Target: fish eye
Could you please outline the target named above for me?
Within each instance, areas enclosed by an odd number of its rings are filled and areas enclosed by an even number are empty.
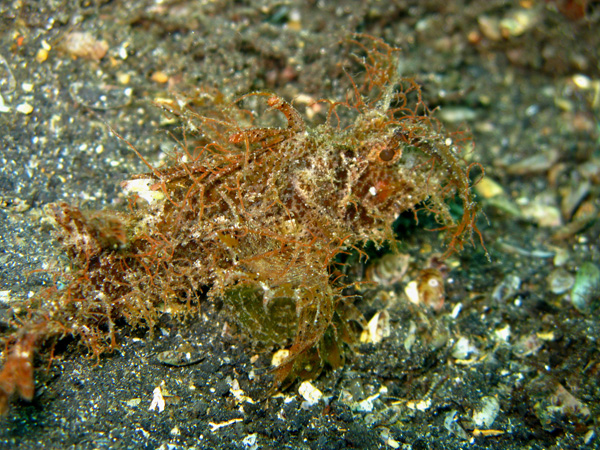
[[[384,162],[388,162],[392,160],[397,152],[395,150],[388,147],[384,148],[379,154],[379,156],[380,160]]]

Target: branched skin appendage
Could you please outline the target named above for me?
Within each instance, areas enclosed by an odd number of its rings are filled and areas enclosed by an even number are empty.
[[[31,356],[35,344],[69,335],[79,336],[95,356],[115,347],[114,324],[119,317],[151,328],[162,310],[197,305],[201,296],[222,298],[242,330],[264,345],[288,348],[289,356],[276,370],[276,382],[317,375],[326,363],[334,367],[343,364],[343,344],[353,342],[350,322],[362,320],[342,293],[343,285],[335,256],[361,247],[370,240],[379,245],[396,239],[390,226],[400,213],[424,208],[434,216],[448,236],[447,256],[472,239],[477,208],[472,196],[468,170],[460,155],[461,135],[449,136],[429,114],[416,82],[396,76],[395,49],[376,39],[361,37],[354,42],[364,53],[362,82],[351,79],[352,91],[343,102],[321,101],[328,109],[327,122],[314,128],[307,127],[299,112],[281,97],[266,93],[249,94],[208,114],[197,112],[191,104],[169,107],[169,112],[182,120],[195,144],[184,141],[173,165],[137,175],[122,184],[130,196],[130,210],[127,214],[108,211],[86,213],[62,203],[49,209],[61,233],[59,238],[72,261],[73,269],[66,277],[66,287],[42,293],[30,302],[28,316],[18,316],[15,333],[6,339],[9,348],[0,377],[0,409],[4,409],[14,391],[26,398],[32,397]],[[285,116],[286,128],[252,127],[240,102],[263,95],[270,109]],[[453,219],[447,201],[457,196],[463,204],[462,218]]]

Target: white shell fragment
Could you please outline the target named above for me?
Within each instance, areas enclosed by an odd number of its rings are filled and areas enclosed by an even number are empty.
[[[457,421],[458,417],[457,416],[457,410],[453,410],[445,415],[444,420],[444,426],[449,433],[454,435],[464,440],[469,440],[470,438],[466,432],[460,425]]]
[[[479,407],[473,411],[473,421],[476,427],[481,428],[490,428],[495,420],[498,414],[500,409],[500,405],[498,399],[492,396],[485,396],[481,398]]]
[[[0,304],[5,305],[6,305],[10,304],[11,300],[11,291],[9,290],[1,290],[0,293]]]
[[[149,408],[150,411],[156,410],[157,408],[159,413],[163,411],[164,411],[165,407],[165,400],[164,400],[160,386],[158,386],[154,389],[153,394],[153,399]]]
[[[494,331],[493,335],[496,341],[501,341],[508,342],[510,338],[511,332],[510,325],[507,325],[502,328],[499,328]]]
[[[418,287],[418,284],[416,280],[413,280],[408,283],[405,288],[405,293],[410,302],[418,305],[420,302]]]
[[[524,218],[533,222],[542,227],[556,227],[562,225],[561,213],[559,209],[552,205],[545,205],[537,202],[533,202],[529,204],[521,206],[521,213]]]
[[[504,302],[511,299],[517,294],[521,286],[521,280],[517,275],[508,274],[494,289],[492,295],[492,299],[496,302]]]
[[[416,325],[414,321],[410,321],[409,328],[406,337],[403,342],[404,347],[406,351],[410,353],[411,349],[417,338],[416,333],[417,329]]]
[[[532,355],[536,354],[542,347],[543,343],[537,334],[528,334],[521,337],[513,347],[513,351],[517,357],[523,358]]]
[[[460,360],[466,360],[470,355],[479,353],[479,351],[470,341],[467,337],[462,336],[458,340],[454,345],[451,353],[454,358]]]
[[[305,381],[301,383],[298,389],[299,395],[304,399],[303,406],[309,407],[315,405],[320,401],[323,396],[322,392],[311,384],[310,381]]]
[[[369,322],[365,330],[361,333],[360,340],[363,343],[371,343],[376,344],[381,342],[385,338],[390,336],[391,330],[390,332],[389,313],[383,310],[376,313]]]
[[[274,367],[278,367],[285,361],[286,361],[289,356],[289,350],[287,349],[280,349],[273,354],[271,362],[271,366]]]
[[[457,319],[461,311],[463,306],[462,303],[458,302],[460,303],[456,303],[452,310],[451,314],[450,315],[453,319]]]

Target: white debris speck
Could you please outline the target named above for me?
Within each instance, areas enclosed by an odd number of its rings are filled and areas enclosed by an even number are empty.
[[[322,392],[311,384],[310,381],[305,381],[301,383],[298,389],[298,392],[302,398],[304,398],[305,402],[303,402],[303,405],[308,407],[312,406],[320,401],[323,395]]]
[[[165,410],[165,401],[162,395],[162,392],[160,386],[158,386],[154,389],[153,394],[153,399],[149,409],[151,411],[155,410],[157,407],[159,413]]]
[[[369,193],[373,196],[377,195],[377,189],[373,186],[372,185],[369,189]]]

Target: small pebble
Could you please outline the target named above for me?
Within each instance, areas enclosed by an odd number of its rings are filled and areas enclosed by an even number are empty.
[[[517,275],[509,274],[495,287],[493,292],[492,297],[495,302],[504,302],[514,297],[519,291],[521,284],[521,280]]]
[[[439,117],[443,120],[447,122],[455,123],[473,120],[477,117],[476,111],[470,108],[464,107],[448,107],[440,109],[439,113]]]
[[[548,277],[548,285],[549,289],[553,294],[560,295],[565,293],[571,289],[575,281],[575,279],[569,272],[562,268],[557,268],[552,271]]]
[[[600,269],[594,264],[590,262],[583,263],[577,272],[572,290],[571,291],[571,300],[575,308],[579,311],[585,313],[589,312],[592,300],[597,297],[600,292]]]
[[[487,199],[504,194],[505,193],[503,187],[498,183],[489,177],[485,176],[475,187],[477,194],[482,196],[483,198]]]
[[[93,60],[101,60],[106,54],[109,47],[107,42],[103,40],[97,40],[94,36],[87,32],[73,32],[66,35],[62,44],[63,49],[73,56]]]
[[[168,75],[161,71],[156,71],[158,72],[154,72],[151,76],[151,80],[158,83],[162,84],[166,83],[169,79]]]
[[[537,203],[534,202],[521,207],[521,213],[524,218],[536,223],[541,227],[556,227],[562,225],[562,216],[560,210],[554,206]]]
[[[33,112],[33,106],[27,103],[23,103],[16,106],[16,110],[20,113],[27,115]]]
[[[49,51],[43,48],[42,48],[37,51],[36,56],[35,58],[38,63],[41,63],[47,60],[49,52]]]
[[[537,174],[548,171],[550,169],[557,163],[560,157],[560,152],[554,149],[544,152],[540,152],[532,156],[527,157],[519,161],[513,163],[506,166],[506,173],[513,175],[526,175]]]
[[[477,20],[480,30],[484,37],[493,41],[498,41],[502,39],[498,20],[482,15]]]
[[[500,21],[500,27],[502,36],[506,38],[520,36],[534,27],[537,23],[538,12],[532,10],[521,9],[511,13]]]
[[[572,77],[572,79],[573,83],[579,88],[584,90],[589,89],[594,86],[593,85],[591,79],[585,75],[581,74],[577,74]]]
[[[301,383],[298,389],[298,392],[303,399],[305,400],[304,405],[309,407],[319,402],[323,395],[321,391],[317,388],[312,385],[310,381],[305,381]]]
[[[118,82],[122,85],[127,85],[130,83],[131,79],[131,75],[127,73],[119,72],[116,76]]]

